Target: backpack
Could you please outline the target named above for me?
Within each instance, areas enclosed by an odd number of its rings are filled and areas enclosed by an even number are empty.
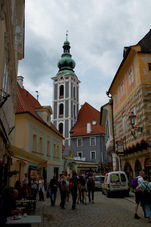
[[[74,180],[70,180],[69,187],[70,192],[71,191],[75,189],[75,184]]]
[[[134,188],[135,190],[138,185],[138,177],[136,177],[136,179],[135,177],[131,183],[132,188],[133,186],[133,190]]]
[[[62,180],[61,185],[61,189],[62,191],[66,191],[67,190],[66,185],[65,183],[64,185]]]
[[[89,190],[93,190],[95,186],[95,183],[93,178],[89,178],[91,179],[88,179],[88,184],[87,182],[88,188]]]
[[[148,184],[144,184],[144,183],[142,184],[146,187],[145,188],[142,193],[142,200],[144,204],[150,204],[151,202],[151,191],[147,185]]]

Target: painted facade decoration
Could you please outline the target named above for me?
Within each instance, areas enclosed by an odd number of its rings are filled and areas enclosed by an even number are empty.
[[[115,146],[115,151],[120,155],[121,165],[122,170],[126,171],[129,178],[131,180],[133,176],[138,175],[139,170],[145,168],[150,176],[151,174],[151,166],[147,165],[149,162],[151,155],[151,104],[150,106],[151,100],[151,29],[137,44],[129,47],[125,47],[123,54],[123,59],[112,82],[110,87],[108,91],[108,95],[111,94],[113,102],[113,115],[114,133],[115,145],[121,143],[121,147],[119,146]],[[133,113],[136,117],[133,127],[131,125],[129,116]]]
[[[107,154],[111,156],[112,158],[112,162],[110,164],[110,169],[114,171],[119,169],[119,170],[121,169],[120,165],[120,161],[119,157],[115,152],[114,136],[113,129],[113,117],[112,119],[113,113],[113,103],[111,98],[110,101],[106,104],[101,107],[101,111],[100,124],[104,126],[105,128],[105,138],[106,150]]]

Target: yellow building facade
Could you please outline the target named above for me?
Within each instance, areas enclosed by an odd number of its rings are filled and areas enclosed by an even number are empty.
[[[124,48],[123,59],[112,82],[110,87],[107,93],[112,96],[113,102],[113,117],[114,133],[115,149],[116,153],[120,155],[121,165],[122,170],[126,172],[130,179],[138,174],[140,169],[146,169],[149,175],[151,175],[151,166],[149,165],[151,154],[151,90],[151,32],[150,30],[143,39],[136,45]],[[133,125],[131,125],[130,118],[132,114],[137,117],[134,120]]]

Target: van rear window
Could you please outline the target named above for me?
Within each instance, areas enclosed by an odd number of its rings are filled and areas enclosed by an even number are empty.
[[[124,174],[121,174],[121,182],[126,182],[126,178]]]
[[[112,174],[110,177],[110,179],[111,183],[118,182],[119,182],[119,174]]]

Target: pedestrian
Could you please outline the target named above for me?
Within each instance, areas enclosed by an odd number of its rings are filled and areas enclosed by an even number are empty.
[[[61,177],[61,180],[59,184],[59,188],[61,196],[61,200],[60,207],[63,209],[65,209],[64,205],[65,206],[66,195],[67,189],[65,178],[65,177],[63,174]]]
[[[81,191],[82,199],[84,204],[87,205],[86,198],[86,183],[85,185],[86,181],[85,183],[85,177],[84,179],[82,175],[81,184]]]
[[[69,187],[70,178],[71,177],[67,176],[65,181],[66,181],[67,190],[66,193],[67,202],[69,202],[69,196],[70,192]]]
[[[87,181],[87,187],[88,193],[89,201],[90,203],[92,198],[92,203],[94,203],[94,194],[95,186],[95,182],[91,174],[89,174],[89,177]]]
[[[35,179],[37,178],[34,178],[31,184],[31,190],[33,197],[34,200],[36,200],[38,188],[38,184],[39,184],[37,180]]]
[[[143,177],[144,181],[135,189],[137,190],[141,190],[142,192],[142,201],[145,207],[145,212],[147,219],[148,217],[148,222],[151,223],[151,182],[149,182],[149,177],[147,176],[145,176]],[[144,192],[147,190],[147,193]]]
[[[42,201],[40,200],[44,201],[44,195],[45,191],[44,184],[44,178],[42,177],[40,177],[39,184],[39,201]]]
[[[73,174],[69,184],[69,186],[72,196],[72,209],[75,210],[76,208],[77,193],[77,189],[79,184],[77,177],[77,173],[75,172],[73,172]]]
[[[22,181],[22,184],[26,184],[28,186],[29,181],[28,178],[28,174],[26,172],[25,175]]]
[[[51,206],[55,206],[55,204],[57,193],[57,176],[55,175],[54,174],[53,179],[50,180],[50,182],[49,186],[48,191],[50,190],[50,194]]]
[[[77,204],[79,204],[79,199],[81,204],[82,200],[81,195],[81,184],[82,176],[81,171],[78,176],[78,180],[79,182],[78,187],[78,191],[77,198],[78,196],[77,200]]]
[[[142,200],[142,191],[136,190],[134,190],[135,196],[135,204],[136,202],[135,207],[135,213],[134,218],[136,219],[140,219],[140,218],[137,213],[138,212],[138,208],[139,204],[141,205],[144,213],[144,217],[145,215],[145,207]],[[146,176],[144,175],[146,175],[144,170],[142,170],[139,172],[139,176],[137,177],[138,183],[138,187],[142,182],[143,184],[144,179],[142,178]]]

